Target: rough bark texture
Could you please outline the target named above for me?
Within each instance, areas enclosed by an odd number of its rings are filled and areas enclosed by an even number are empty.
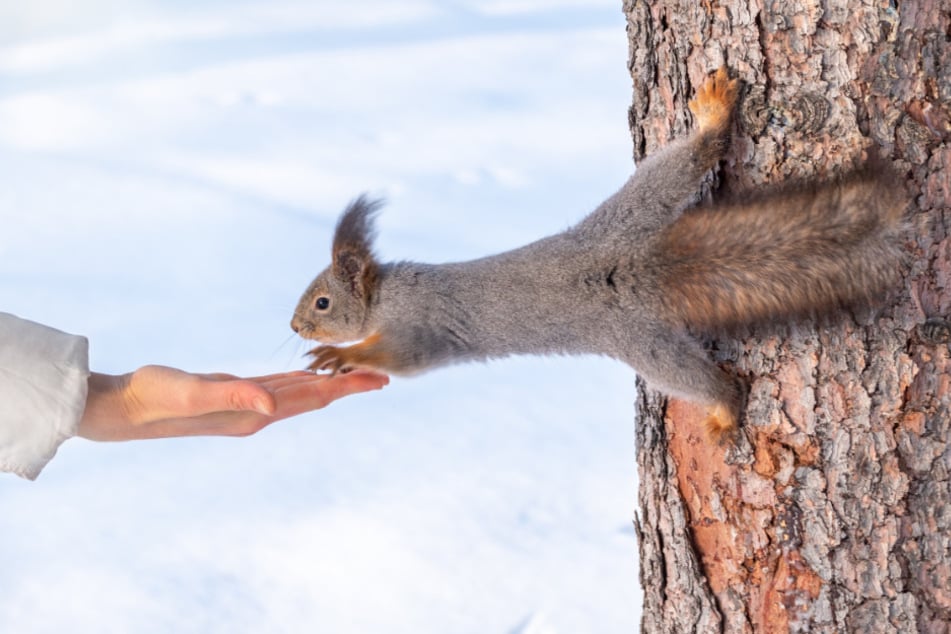
[[[926,319],[951,315],[951,16],[948,1],[828,0],[625,0],[634,95],[630,115],[636,160],[688,131],[691,123],[686,104],[706,75],[724,62],[748,84],[733,145],[714,187],[743,188],[791,177],[836,173],[868,148],[877,148],[905,173],[913,201],[906,244],[910,265],[903,285],[878,308],[813,323],[777,325],[744,338],[716,341],[711,354],[749,381],[751,388],[743,436],[734,448],[713,447],[703,439],[698,408],[641,389],[638,442],[641,579],[645,590],[643,632],[951,632],[951,365],[946,328],[921,328]]]

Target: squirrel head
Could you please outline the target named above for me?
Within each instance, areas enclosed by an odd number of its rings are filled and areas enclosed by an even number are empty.
[[[291,322],[292,329],[306,339],[314,339],[326,343],[340,343],[362,339],[372,333],[364,331],[370,302],[378,284],[379,265],[372,252],[373,220],[383,201],[369,199],[362,194],[348,206],[338,222],[333,240],[331,265],[318,275],[301,297]]]

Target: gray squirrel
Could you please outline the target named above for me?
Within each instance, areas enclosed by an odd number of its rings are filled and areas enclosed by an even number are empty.
[[[765,188],[730,203],[685,210],[705,173],[721,160],[729,144],[731,118],[741,86],[723,67],[706,80],[689,106],[699,125],[697,131],[646,158],[623,187],[573,228],[513,250],[471,261],[453,263],[379,262],[372,253],[373,219],[380,204],[362,196],[353,201],[340,218],[333,241],[332,262],[304,291],[290,325],[300,336],[323,343],[311,351],[310,370],[338,372],[362,367],[394,374],[412,374],[450,363],[523,354],[600,354],[626,362],[653,388],[707,406],[707,432],[716,440],[734,433],[743,407],[744,386],[711,360],[697,335],[718,332],[724,328],[872,302],[899,279],[901,253],[898,236],[906,201],[896,180],[886,169],[861,169],[836,180]]]

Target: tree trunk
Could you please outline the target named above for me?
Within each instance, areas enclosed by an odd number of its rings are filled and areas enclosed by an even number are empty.
[[[641,389],[637,437],[640,480],[638,530],[644,591],[642,632],[951,632],[951,361],[948,324],[926,320],[951,315],[951,19],[947,0],[625,0],[634,95],[630,115],[636,160],[689,131],[691,123],[686,104],[706,76],[723,63],[747,83],[731,150],[719,171],[717,188],[745,188],[790,177],[834,174],[868,149],[890,158],[907,177],[912,199],[906,244],[910,265],[903,284],[876,309],[843,314],[821,323],[778,324],[742,339],[712,342],[714,357],[749,382],[750,392],[743,432],[735,447],[716,447],[704,440],[699,408]]]

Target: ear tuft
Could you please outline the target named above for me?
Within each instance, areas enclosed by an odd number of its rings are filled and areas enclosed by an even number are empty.
[[[372,244],[375,233],[373,221],[383,203],[381,200],[371,200],[364,193],[349,204],[337,224],[333,242],[333,270],[336,276],[349,285],[351,292],[355,297],[367,300],[375,285],[378,266],[372,251]]]
[[[373,224],[376,216],[383,204],[383,200],[371,200],[364,193],[350,203],[340,218],[336,227],[333,245],[334,252],[347,249],[370,254],[375,231]]]

